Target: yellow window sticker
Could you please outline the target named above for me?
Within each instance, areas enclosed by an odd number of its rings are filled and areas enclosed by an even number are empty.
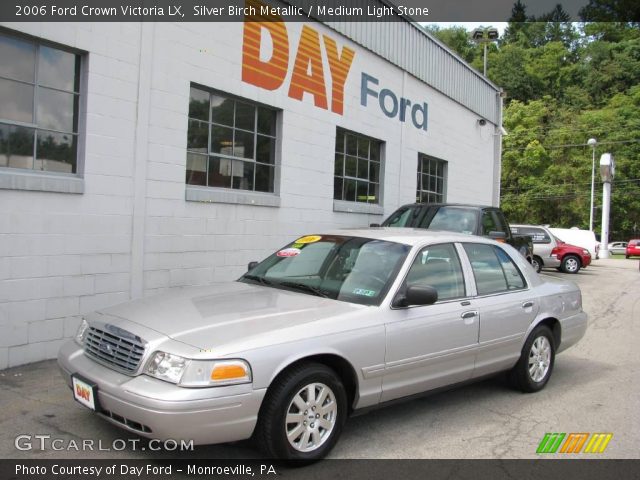
[[[305,244],[314,243],[319,241],[323,237],[316,235],[309,235],[300,238],[294,243]]]

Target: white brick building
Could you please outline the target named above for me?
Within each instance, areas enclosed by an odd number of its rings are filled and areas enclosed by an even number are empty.
[[[500,91],[408,21],[389,24],[360,24],[379,31],[368,44],[360,29],[317,23],[284,23],[278,27],[238,23],[35,23],[3,24],[0,30],[0,369],[54,357],[64,338],[73,335],[83,313],[174,287],[234,279],[245,271],[248,261],[259,260],[294,237],[340,226],[361,226],[380,221],[400,205],[422,199],[495,204],[499,199]]]

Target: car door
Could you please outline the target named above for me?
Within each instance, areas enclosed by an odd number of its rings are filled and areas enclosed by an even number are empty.
[[[480,376],[509,368],[515,363],[519,357],[525,334],[530,324],[534,320],[539,308],[538,302],[527,285],[525,277],[506,250],[496,245],[470,242],[462,244],[470,265],[475,282],[477,295],[472,301],[479,314],[479,340],[474,377]]]
[[[386,344],[385,367],[381,401],[386,401],[469,379],[473,372],[475,351],[478,340],[478,313],[470,304],[458,249],[452,242],[422,247],[413,262],[397,294],[401,295],[408,285],[431,285],[438,291],[438,301],[432,305],[398,308],[392,306],[386,326]]]

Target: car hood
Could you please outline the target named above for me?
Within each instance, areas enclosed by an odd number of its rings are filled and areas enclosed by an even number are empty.
[[[355,304],[314,296],[309,294],[238,282],[231,282],[203,287],[189,287],[177,289],[154,296],[103,309],[99,313],[113,317],[117,317],[153,330],[172,339],[188,344],[200,349],[209,349],[215,346],[234,343],[241,339],[245,341],[265,334],[278,336],[278,332],[338,315],[347,314],[367,307]]]

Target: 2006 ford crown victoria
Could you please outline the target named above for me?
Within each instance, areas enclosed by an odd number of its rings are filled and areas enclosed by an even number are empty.
[[[383,228],[338,231],[301,237],[258,264],[235,282],[180,289],[109,308],[87,316],[74,338],[62,347],[57,359],[76,400],[116,425],[149,438],[193,440],[195,444],[235,441],[254,437],[270,457],[312,460],[324,457],[337,442],[347,417],[356,410],[507,370],[513,385],[525,392],[540,391],[550,379],[557,353],[577,343],[588,327],[580,291],[572,282],[540,278],[521,255],[511,247],[485,238],[447,232]]]

